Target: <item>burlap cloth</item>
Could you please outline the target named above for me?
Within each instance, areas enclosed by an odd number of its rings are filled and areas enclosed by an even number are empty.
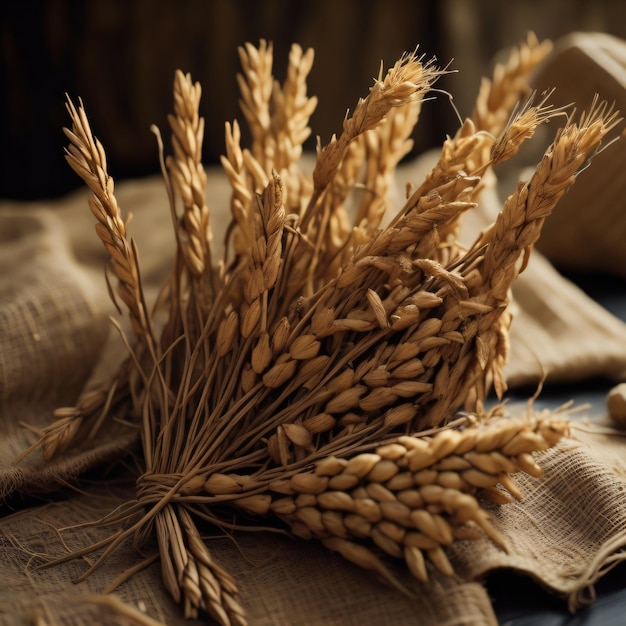
[[[124,427],[109,429],[88,447],[43,468],[37,453],[15,466],[11,461],[36,438],[21,422],[36,428],[50,423],[53,408],[72,403],[85,385],[98,385],[112,375],[126,352],[107,315],[117,315],[109,300],[103,274],[105,254],[94,230],[84,191],[57,202],[0,203],[0,497],[0,624],[129,624],[88,594],[99,593],[125,569],[141,561],[131,544],[122,546],[90,577],[76,586],[70,582],[85,570],[93,555],[43,570],[36,568],[47,560],[96,542],[116,529],[78,525],[96,520],[134,493],[130,472],[112,462],[131,446],[135,435]],[[528,574],[563,599],[563,611],[578,609],[593,598],[593,585],[605,571],[626,557],[626,501],[623,496],[626,471],[621,437],[574,431],[575,438],[540,456],[545,478],[515,477],[526,498],[520,503],[492,508],[494,522],[511,547],[507,554],[486,539],[455,544],[449,553],[459,577],[451,580],[435,575],[429,587],[413,585],[414,596],[405,596],[318,545],[266,532],[211,538],[209,545],[216,560],[236,577],[251,625],[341,625],[356,624],[491,625],[497,622],[482,579],[488,572],[504,567]],[[620,381],[626,369],[626,325],[589,299],[583,292],[558,274],[545,259],[536,253],[515,288],[515,316],[507,376],[511,386],[537,382],[545,373],[551,381],[580,380],[603,375]],[[147,296],[152,302],[170,267],[174,246],[165,192],[160,179],[148,178],[118,185],[119,206],[134,215],[130,230],[137,243]],[[184,622],[161,583],[158,563],[154,563],[115,590],[120,599],[168,625]],[[211,209],[227,208],[228,187],[220,173],[209,173]],[[492,190],[475,216],[474,230],[501,206]],[[403,167],[398,181],[420,181],[427,158]],[[59,489],[80,475],[88,476],[79,489]]]

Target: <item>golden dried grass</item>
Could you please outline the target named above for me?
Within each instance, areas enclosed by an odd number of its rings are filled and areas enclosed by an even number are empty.
[[[130,399],[129,417],[139,421],[144,465],[137,481],[137,497],[106,520],[127,520],[126,529],[97,547],[106,549],[84,574],[88,575],[127,537],[156,530],[166,587],[190,617],[204,610],[221,624],[245,623],[232,579],[214,562],[195,525],[199,519],[224,528],[245,528],[249,516],[264,516],[268,525],[283,524],[297,535],[321,539],[328,547],[397,583],[384,564],[388,556],[403,560],[414,577],[426,582],[430,566],[452,574],[444,546],[480,531],[502,544],[477,497],[482,494],[503,502],[519,495],[509,474],[519,471],[540,474],[531,453],[554,445],[567,429],[561,420],[491,418],[483,424],[485,399],[492,384],[500,397],[507,387],[501,373],[508,351],[508,290],[523,267],[546,218],[616,122],[616,114],[598,103],[577,122],[568,116],[532,177],[511,195],[495,223],[467,250],[456,239],[458,220],[475,206],[492,164],[511,158],[538,125],[558,115],[544,99],[513,109],[527,86],[528,74],[549,47],[531,38],[479,93],[476,111],[444,145],[436,166],[419,186],[409,188],[405,204],[384,228],[379,228],[396,164],[407,152],[422,99],[441,72],[415,53],[403,56],[371,89],[344,120],[341,134],[319,150],[311,179],[304,177],[298,163],[316,100],[305,95],[314,53],[293,46],[283,87],[271,77],[272,45],[240,48],[242,107],[253,137],[252,149],[241,148],[238,123],[226,124],[226,156],[221,160],[232,187],[231,222],[224,235],[225,253],[220,266],[211,257],[209,212],[204,193],[200,155],[202,123],[198,115],[200,88],[180,72],[175,76],[174,154],[162,162],[180,254],[164,297],[169,318],[157,345],[141,297],[136,251],[127,240],[101,146],[92,137],[83,108],[69,107],[73,123],[68,160],[95,193],[90,205],[99,222],[98,233],[111,254],[119,291],[139,340],[111,392],[99,398],[103,408],[122,398]],[[50,456],[98,425],[95,408],[78,408],[57,414],[75,425],[57,448],[43,435],[39,442]],[[475,417],[452,421],[461,407]],[[50,432],[57,437],[65,425],[60,420]],[[175,208],[177,195],[184,201],[182,215]],[[356,211],[349,206],[357,192]]]

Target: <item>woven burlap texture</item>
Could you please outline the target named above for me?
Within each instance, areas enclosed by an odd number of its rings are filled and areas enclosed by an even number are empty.
[[[114,374],[126,351],[107,315],[117,315],[109,300],[104,279],[105,254],[95,234],[84,193],[79,192],[59,202],[0,206],[0,359],[0,489],[6,499],[0,524],[0,624],[118,624],[105,608],[82,594],[100,593],[119,573],[140,560],[131,544],[122,546],[100,570],[76,587],[70,582],[88,566],[83,558],[44,570],[36,568],[47,559],[98,541],[116,528],[77,526],[97,519],[132,494],[133,485],[124,485],[124,468],[105,475],[103,468],[132,446],[135,435],[123,426],[107,431],[80,450],[43,468],[37,452],[14,467],[11,461],[37,437],[19,424],[40,427],[50,422],[53,408],[73,402],[84,385],[97,386]],[[250,624],[400,624],[465,625],[493,625],[497,621],[480,577],[500,566],[526,572],[563,598],[564,607],[579,608],[591,595],[591,587],[609,564],[619,561],[626,538],[626,506],[622,498],[624,468],[613,438],[588,437],[583,443],[568,441],[540,458],[547,473],[542,480],[515,478],[526,496],[522,503],[493,508],[494,521],[511,546],[508,555],[487,540],[459,543],[450,551],[459,579],[434,578],[429,587],[414,586],[414,597],[408,598],[316,544],[267,533],[212,539],[208,542],[214,556],[237,579]],[[546,373],[553,380],[574,380],[599,375],[620,376],[626,369],[626,326],[588,299],[579,289],[558,275],[547,262],[536,255],[516,286],[515,317],[508,377],[511,384],[533,382]],[[120,207],[133,212],[132,233],[137,242],[147,296],[152,301],[169,270],[174,248],[169,212],[161,180],[147,179],[118,185]],[[161,584],[158,564],[153,563],[115,591],[123,601],[170,625],[183,621]],[[68,491],[48,502],[43,494],[96,467],[84,492]],[[214,207],[228,207],[227,187],[221,174],[210,172],[208,185]],[[498,205],[492,192],[472,228],[477,228]],[[406,165],[398,178],[418,179],[423,162]]]

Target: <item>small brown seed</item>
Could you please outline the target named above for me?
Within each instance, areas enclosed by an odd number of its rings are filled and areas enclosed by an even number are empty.
[[[438,460],[447,456],[453,452],[461,441],[463,436],[459,431],[451,429],[446,429],[436,434],[430,442],[430,449],[434,457]]]
[[[273,501],[270,506],[270,510],[274,513],[278,515],[290,515],[294,513],[296,509],[296,505],[294,499],[289,497],[283,497],[285,498],[280,498]]]
[[[291,455],[290,450],[290,444],[285,432],[282,426],[278,426],[276,430],[276,434],[278,447],[278,452],[280,457],[280,461],[281,465],[289,465]]]
[[[300,335],[294,340],[289,349],[289,353],[292,359],[301,360],[311,359],[317,356],[320,349],[320,342],[316,339],[315,335]]]
[[[412,531],[411,532],[407,532],[404,538],[404,544],[407,546],[411,546],[423,550],[432,549],[440,545],[434,540],[430,537],[420,532]]]
[[[244,286],[244,295],[247,302],[252,303],[258,300],[259,296],[265,291],[265,278],[261,267],[254,267],[252,270]],[[245,321],[243,325],[245,327]]]
[[[296,423],[283,423],[282,427],[288,439],[295,445],[308,449],[312,449],[312,434],[304,425]]]
[[[325,432],[333,428],[336,423],[336,419],[331,415],[327,413],[319,413],[319,414],[309,417],[303,420],[303,426],[305,426],[309,432],[315,434]]]
[[[469,469],[461,472],[461,476],[466,482],[475,487],[481,488],[494,486],[498,481],[498,479],[492,475],[488,474],[476,469]]]
[[[396,542],[382,532],[378,526],[373,526],[371,533],[371,537],[375,544],[382,550],[394,558],[402,558],[402,550],[397,542]]]
[[[397,344],[390,358],[390,363],[399,364],[408,360],[412,360],[419,354],[420,350],[419,346],[415,342],[409,341]]]
[[[531,452],[544,450],[550,447],[547,441],[539,434],[532,431],[521,431],[506,444],[501,450],[504,455],[511,456],[515,456],[524,452]]]
[[[215,495],[239,493],[242,489],[241,484],[232,476],[219,473],[212,473],[204,483],[204,490],[208,493]]]
[[[270,491],[281,494],[290,496],[295,494],[292,488],[290,479],[286,478],[282,478],[271,481],[268,486]]]
[[[437,483],[445,488],[456,489],[460,491],[465,491],[471,486],[461,477],[459,473],[451,471],[438,472]]]
[[[407,505],[398,500],[394,501],[386,501],[380,503],[380,508],[383,518],[404,526],[409,526],[411,523],[410,517],[411,511]]]
[[[515,457],[515,462],[520,470],[530,475],[538,478],[543,476],[543,471],[536,461],[534,457],[531,453],[521,453]]]
[[[411,422],[417,414],[417,409],[410,403],[405,403],[393,407],[384,413],[384,424],[385,428],[394,428]]]
[[[371,388],[375,387],[386,386],[388,382],[389,378],[389,373],[385,365],[380,365],[370,372],[363,376],[362,380],[367,386]]]
[[[413,480],[416,485],[433,485],[437,482],[438,474],[437,470],[428,469],[424,469],[417,472],[413,473]]]
[[[420,508],[424,506],[424,501],[420,493],[417,489],[405,489],[398,492],[397,496],[398,500],[404,504],[411,509],[415,509]]]
[[[378,572],[384,571],[384,567],[378,558],[367,548],[354,542],[337,537],[330,537],[323,540],[324,545],[330,549],[339,552],[343,557],[361,567]]]
[[[318,337],[323,337],[329,334],[335,318],[335,312],[333,308],[316,307],[315,311],[311,319],[311,332]]]
[[[362,453],[349,460],[345,468],[345,472],[356,476],[360,478],[364,477],[381,461],[381,457],[377,454],[373,453]]]
[[[392,502],[396,500],[395,495],[388,489],[379,483],[368,483],[365,487],[365,491],[369,497],[378,502]]]
[[[405,529],[399,525],[391,521],[386,520],[382,520],[377,524],[377,528],[385,535],[391,539],[398,544],[402,543],[403,540],[406,533]]]
[[[248,363],[242,370],[241,377],[241,387],[244,392],[248,392],[253,388],[257,381],[257,374]]]
[[[333,510],[326,510],[322,512],[322,522],[325,526],[327,531],[329,534],[347,539],[350,536],[344,524],[342,514]]]
[[[294,514],[294,516],[308,527],[316,536],[323,537],[327,534],[325,526],[322,521],[322,515],[321,511],[314,507],[304,507],[302,508],[298,508]]]
[[[328,484],[328,488],[330,489],[342,491],[350,490],[360,483],[360,478],[355,475],[345,471],[341,472],[343,473],[331,477]]]
[[[235,339],[239,331],[239,316],[235,311],[231,311],[227,318],[221,321],[218,329],[216,341],[216,347],[218,355],[222,357],[226,355],[233,347],[235,343]]]
[[[423,509],[411,510],[410,518],[413,526],[424,534],[428,536],[440,544],[447,544],[452,543],[453,539],[451,528],[445,520],[440,516],[434,515]]]
[[[343,413],[357,406],[358,406],[360,397],[367,391],[367,387],[360,385],[356,385],[340,392],[328,402],[325,408],[325,412],[333,414],[339,413]]]
[[[404,559],[412,575],[421,582],[426,583],[428,582],[428,575],[422,550],[414,546],[406,545],[404,547]]]
[[[429,448],[427,444],[420,449],[415,448],[409,451],[406,456],[408,464],[408,468],[413,472],[432,466],[435,460],[434,456]]]
[[[495,486],[481,489],[481,496],[496,504],[501,505],[508,504],[513,502],[513,498],[504,490]]]
[[[277,363],[264,374],[262,378],[264,385],[269,388],[272,389],[278,388],[293,377],[296,371],[298,362],[294,360],[280,363]]]
[[[427,555],[429,559],[439,571],[446,575],[451,577],[454,576],[454,570],[444,550],[440,546],[427,551]]]
[[[382,519],[382,513],[378,502],[370,498],[354,498],[354,513],[358,515],[370,523],[376,523]]]
[[[314,389],[319,383],[324,374],[325,369],[330,360],[330,357],[326,355],[319,355],[301,363],[293,382],[296,387],[300,386],[310,390]]]
[[[367,477],[369,481],[382,483],[390,479],[398,473],[399,469],[398,465],[394,461],[381,459],[373,467],[368,474]]]
[[[377,292],[369,288],[366,293],[366,297],[373,313],[374,313],[375,317],[380,328],[385,328],[389,326],[389,322],[387,318],[387,313],[384,305],[380,297]]]
[[[523,499],[523,495],[522,493],[509,475],[503,473],[499,475],[499,481],[502,486],[518,501]]]
[[[301,493],[296,495],[295,500],[296,506],[299,508],[311,507],[315,507],[317,503],[317,498],[315,494],[305,493]]]
[[[257,495],[246,496],[233,501],[234,505],[243,510],[254,515],[267,515],[270,509],[271,503],[271,495],[267,494],[255,494]]]
[[[414,378],[423,373],[425,368],[419,359],[412,359],[414,360],[407,361],[399,365],[393,369],[392,374],[395,378]]]
[[[184,495],[194,495],[198,494],[205,489],[206,479],[201,475],[195,475],[188,479],[180,488],[180,493]]]
[[[342,459],[332,456],[323,459],[316,464],[315,473],[321,476],[334,476],[343,471],[347,463],[346,459]]]
[[[291,329],[289,321],[286,317],[282,317],[277,323],[271,334],[272,346],[272,352],[275,357],[282,353],[285,347]]]
[[[319,494],[326,490],[328,486],[328,478],[324,476],[320,476],[310,473],[302,473],[300,474],[294,474],[289,481],[292,489],[298,493],[302,493]]]
[[[353,536],[361,538],[369,537],[371,532],[372,524],[360,515],[358,514],[347,514],[343,519],[345,527]]]
[[[354,501],[349,494],[343,491],[327,491],[317,495],[317,503],[321,508],[335,510],[352,512],[354,509]]]
[[[243,337],[246,338],[251,335],[251,334],[257,325],[261,315],[261,303],[259,299],[256,299],[251,302],[249,306],[245,310],[242,319],[240,332]]]
[[[440,503],[445,491],[444,488],[438,485],[434,484],[420,486],[419,490],[422,497],[427,504],[436,503]]]
[[[454,454],[455,455],[448,456],[442,459],[433,465],[433,469],[440,471],[458,471],[472,468],[471,463],[464,458]]]
[[[461,430],[463,437],[459,442],[455,450],[455,454],[460,457],[471,450],[473,450],[475,445],[478,438],[478,428],[468,428],[462,431]],[[452,468],[446,468],[449,469],[454,469]]]
[[[415,381],[405,380],[391,386],[391,390],[400,397],[407,398],[414,397],[431,391],[432,387],[432,383]]]
[[[272,352],[269,343],[269,334],[266,332],[262,332],[259,337],[251,355],[251,362],[252,368],[257,374],[261,374],[270,364],[272,357]]]
[[[339,419],[338,423],[343,426],[355,425],[365,423],[367,419],[366,415],[363,413],[347,412]]]
[[[406,454],[406,448],[400,444],[392,443],[381,446],[376,449],[376,454],[378,454],[381,458],[391,460],[396,460],[402,457]]]
[[[377,387],[359,401],[359,407],[366,412],[379,410],[393,403],[398,399],[398,395],[393,392],[391,388],[387,387]]]
[[[434,336],[438,334],[442,325],[442,321],[437,318],[432,317],[425,319],[411,336],[411,341],[416,342],[425,339],[425,338]]]

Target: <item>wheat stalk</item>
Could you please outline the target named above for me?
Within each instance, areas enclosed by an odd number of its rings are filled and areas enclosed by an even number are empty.
[[[132,351],[115,390],[83,399],[81,406],[58,411],[57,422],[39,436],[47,458],[75,443],[75,433],[100,420],[97,409],[127,402],[129,418],[140,422],[143,465],[135,499],[104,519],[126,524],[123,530],[93,548],[104,550],[81,578],[93,571],[126,539],[156,531],[165,585],[190,618],[206,612],[221,624],[245,623],[233,580],[213,560],[195,524],[198,520],[229,529],[245,529],[250,514],[288,527],[294,535],[322,540],[328,547],[397,584],[387,565],[387,557],[403,560],[417,580],[426,581],[431,567],[453,574],[444,549],[455,540],[483,533],[502,544],[479,500],[485,495],[501,502],[520,496],[510,475],[520,470],[537,477],[541,472],[531,454],[556,444],[568,428],[560,419],[487,417],[483,404],[492,384],[500,396],[507,387],[501,372],[508,354],[508,292],[538,237],[544,220],[616,123],[616,114],[598,103],[576,124],[568,117],[528,184],[520,184],[493,225],[467,250],[455,238],[461,214],[475,206],[492,164],[512,157],[540,124],[561,114],[542,99],[513,110],[531,69],[547,48],[532,40],[496,75],[487,96],[483,87],[475,114],[443,146],[439,161],[422,183],[411,188],[405,204],[384,228],[380,228],[385,199],[396,165],[408,149],[422,98],[441,72],[414,54],[403,56],[371,89],[344,121],[341,134],[319,150],[311,179],[304,179],[298,163],[315,99],[305,95],[313,54],[292,46],[286,80],[281,87],[272,77],[272,47],[266,43],[240,48],[242,105],[253,139],[251,149],[242,148],[238,123],[226,124],[226,154],[221,161],[232,188],[231,223],[225,234],[225,255],[219,271],[212,267],[208,208],[200,159],[202,123],[198,113],[200,90],[184,73],[175,74],[174,155],[164,160],[166,182],[184,201],[180,217],[170,196],[179,249],[176,265],[162,298],[170,313],[156,350],[143,304],[134,248],[128,244],[101,147],[91,136],[84,111],[68,106],[74,122],[68,159],[96,194],[90,204],[100,222],[98,231],[114,260],[114,269],[144,352]],[[452,421],[461,407],[475,417]]]
[[[487,131],[494,137],[498,136],[505,127],[514,106],[519,100],[530,93],[528,81],[532,72],[551,52],[553,45],[550,40],[539,41],[534,33],[528,32],[526,42],[517,47],[513,47],[506,62],[497,64],[494,69],[492,79],[483,78],[471,117],[478,129]]]
[[[201,87],[199,83],[192,83],[190,75],[177,71],[174,80],[174,115],[167,116],[172,130],[172,143],[174,155],[166,160],[172,186],[183,200],[183,214],[176,224],[179,247],[189,272],[200,283],[197,289],[199,300],[201,293],[207,309],[214,296],[213,292],[217,289],[217,279],[213,274],[213,262],[211,256],[211,230],[209,222],[209,212],[206,202],[206,183],[207,179],[202,162],[202,145],[204,133],[204,119],[199,116],[199,105],[201,94]]]
[[[68,97],[67,106],[72,122],[72,129],[63,129],[71,143],[66,152],[66,159],[71,167],[84,181],[94,194],[89,200],[90,209],[97,220],[96,231],[110,256],[112,270],[118,281],[118,294],[128,309],[133,329],[139,341],[149,346],[154,344],[154,337],[149,314],[146,308],[141,286],[136,247],[132,240],[128,239],[124,221],[114,193],[114,180],[108,173],[105,153],[101,143],[93,137],[85,111],[81,102],[77,109]]]

